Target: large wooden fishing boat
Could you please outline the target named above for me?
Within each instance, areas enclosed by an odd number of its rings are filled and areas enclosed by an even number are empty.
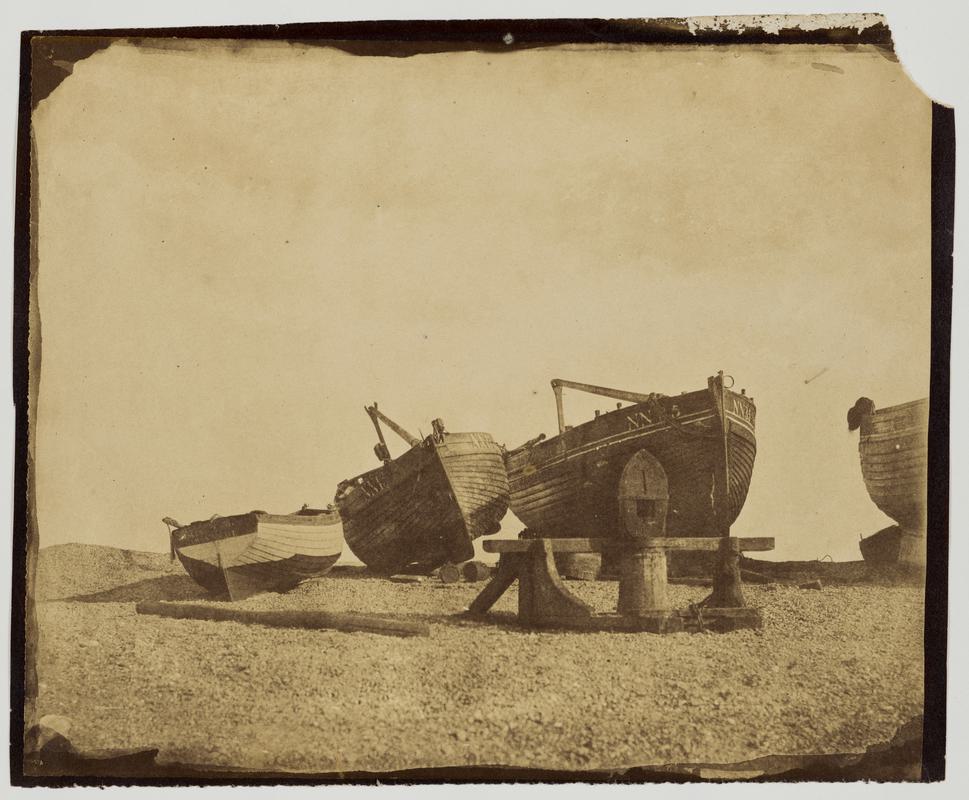
[[[259,511],[196,522],[183,526],[169,517],[164,520],[169,525],[172,554],[177,556],[191,577],[213,594],[238,601],[261,591],[281,591],[291,588],[303,580],[325,575],[341,555],[343,539],[340,517],[336,511],[305,508],[295,514],[275,515]]]
[[[926,522],[928,436],[928,398],[876,410],[871,399],[861,397],[848,412],[849,431],[860,429],[859,452],[862,476],[871,499],[879,509],[897,523],[897,527],[885,529],[861,541],[861,551],[866,560],[877,561],[924,562]]]
[[[657,494],[648,485],[662,486],[667,535],[674,537],[726,535],[746,500],[756,451],[754,402],[743,392],[732,392],[721,373],[708,379],[707,389],[672,396],[638,393],[561,380],[551,381],[557,404],[559,435],[547,440],[542,435],[505,455],[511,490],[511,509],[533,534],[552,537],[621,537],[630,530],[629,514],[647,517],[656,513]],[[565,424],[562,391],[566,387],[633,404],[596,415],[594,419],[574,427]],[[657,461],[666,480],[654,481]]]
[[[376,404],[366,408],[380,440],[374,449],[383,466],[340,483],[334,500],[343,518],[345,539],[352,552],[372,569],[389,574],[406,571],[427,572],[447,562],[466,561],[474,556],[473,540],[497,532],[508,506],[509,489],[500,446],[486,433],[447,433],[440,418],[432,421],[433,433],[422,440],[413,436],[379,411]],[[379,423],[383,422],[410,444],[410,450],[392,460]]]

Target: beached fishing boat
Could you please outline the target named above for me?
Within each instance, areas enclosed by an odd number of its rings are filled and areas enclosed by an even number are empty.
[[[374,449],[383,466],[340,483],[334,500],[342,518],[347,545],[356,556],[374,570],[391,574],[406,571],[427,572],[448,562],[459,562],[474,558],[474,539],[497,532],[508,505],[509,490],[500,447],[487,433],[447,433],[440,419],[432,421],[433,432],[421,441],[378,411],[376,404],[365,409],[373,422],[379,440]],[[391,459],[381,427],[382,421],[410,445],[410,449],[396,459]]]
[[[623,537],[630,529],[630,514],[648,519],[660,513],[660,497],[665,503],[666,536],[677,537],[726,535],[746,500],[756,453],[754,402],[743,392],[733,393],[721,373],[708,379],[707,389],[672,396],[638,393],[561,380],[551,381],[557,403],[559,435],[546,440],[542,435],[507,453],[505,461],[511,489],[511,509],[532,534],[553,537]],[[631,403],[606,413],[596,412],[596,418],[574,427],[565,424],[562,392],[565,387]],[[649,465],[658,462],[661,471]],[[658,494],[649,484],[662,489]]]
[[[213,594],[237,601],[262,591],[281,591],[291,588],[303,580],[324,575],[338,559],[342,551],[343,537],[338,511],[305,508],[295,514],[275,515],[259,511],[196,522],[183,526],[169,517],[164,520],[169,527],[172,554],[177,557],[191,577]]]
[[[926,518],[928,439],[928,398],[876,410],[874,402],[862,396],[847,414],[849,430],[860,429],[859,452],[862,476],[871,499],[880,510],[896,522],[897,526],[885,529],[862,540],[861,551],[866,560],[879,561],[924,562]]]

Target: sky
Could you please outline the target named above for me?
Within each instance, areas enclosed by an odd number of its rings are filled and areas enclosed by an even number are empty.
[[[861,394],[886,406],[928,395],[930,296],[930,103],[897,64],[872,49],[825,46],[572,48],[380,58],[277,43],[186,43],[179,49],[119,42],[81,62],[33,114],[39,201],[38,293],[43,345],[37,423],[37,509],[41,545],[78,542],[167,551],[166,514],[185,522],[258,508],[280,512],[331,502],[337,482],[375,466],[373,429],[362,408],[372,401],[406,428],[426,433],[437,416],[452,430],[486,431],[510,446],[557,428],[550,379],[557,377],[667,395],[701,388],[721,368],[757,402],[758,455],[747,503],[731,532],[741,536],[775,536],[774,559],[859,559],[858,539],[891,523],[867,498],[845,412]],[[567,394],[568,421],[578,423],[611,401]],[[509,513],[501,535],[515,536],[522,526]]]

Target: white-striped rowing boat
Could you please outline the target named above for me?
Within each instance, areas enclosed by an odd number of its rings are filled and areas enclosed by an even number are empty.
[[[341,520],[336,510],[304,509],[294,514],[276,515],[259,511],[195,522],[183,527],[169,517],[164,520],[170,527],[171,549],[193,579],[213,594],[237,601],[261,591],[290,589],[304,579],[325,575],[341,555],[343,540]]]

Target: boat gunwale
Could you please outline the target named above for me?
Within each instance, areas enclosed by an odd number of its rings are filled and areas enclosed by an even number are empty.
[[[563,454],[547,459],[538,464],[530,463],[509,470],[509,478],[522,472],[528,467],[533,467],[533,471],[527,473],[530,475],[598,450],[628,441],[670,430],[676,429],[666,421],[661,421],[631,431],[626,430],[581,446],[566,450]],[[718,419],[719,415],[716,408],[712,407],[676,418],[678,422],[685,420],[685,424],[691,425],[711,419]],[[531,448],[527,452],[559,439],[560,435],[551,439],[547,439]]]
[[[573,480],[559,473],[576,471],[576,465],[589,460],[604,459],[600,466],[640,447],[650,448],[655,440],[679,453],[681,447],[720,450],[725,447],[737,454],[737,474],[727,473],[729,487],[724,494],[725,512],[731,524],[740,513],[747,496],[757,446],[755,401],[747,395],[721,386],[716,377],[708,379],[708,388],[672,395],[653,395],[651,399],[599,415],[547,439],[536,439],[506,454],[506,465],[512,490],[511,508],[525,524],[538,530],[561,524],[569,515],[569,508],[557,509]],[[640,410],[648,412],[646,420],[657,416],[653,411],[657,403],[661,403],[660,418],[640,427],[627,426],[622,418],[634,416]],[[696,524],[705,525],[702,512],[697,511]],[[674,417],[674,404],[683,409]]]
[[[886,406],[877,408],[868,416],[872,417],[882,415],[888,415],[895,412],[904,411],[916,406],[923,405],[928,405],[930,398],[926,397],[919,399],[913,400],[890,406]]]
[[[756,425],[727,408],[721,409],[712,389],[708,387],[676,395],[656,395],[655,399],[632,404],[624,408],[612,410],[570,428],[566,431],[530,444],[526,443],[505,452],[506,468],[510,458],[520,458],[522,454],[550,448],[568,434],[620,414],[628,415],[630,411],[647,406],[654,402],[669,401],[682,402],[687,398],[698,400],[710,399],[709,407],[673,418],[678,423],[694,424],[703,419],[695,419],[707,414],[723,423],[724,416],[728,417],[732,427],[739,427],[756,442]],[[569,459],[623,441],[618,437],[645,435],[676,428],[667,420],[661,420],[631,431],[627,430],[572,448],[566,448],[563,454],[545,460],[538,464],[530,463],[509,470],[509,478],[529,466],[534,468],[529,475],[551,466],[557,465]],[[752,398],[725,388],[725,394],[732,396],[749,405],[756,416],[756,405]]]
[[[339,512],[335,510],[325,510],[318,514],[284,514],[256,513],[257,523],[280,524],[294,524],[307,527],[325,527],[342,523]]]
[[[388,465],[398,464],[412,453],[433,448],[436,455],[438,446],[447,443],[447,437],[457,437],[474,436],[487,437],[494,446],[494,453],[500,457],[504,455],[502,449],[492,435],[485,432],[453,432],[445,431],[443,442],[435,442],[433,433],[427,436],[417,444],[409,448],[398,456],[376,467],[340,481],[337,487],[336,497],[339,498],[344,487],[359,485],[359,480],[388,471]],[[488,452],[488,450],[481,449],[481,452]]]

